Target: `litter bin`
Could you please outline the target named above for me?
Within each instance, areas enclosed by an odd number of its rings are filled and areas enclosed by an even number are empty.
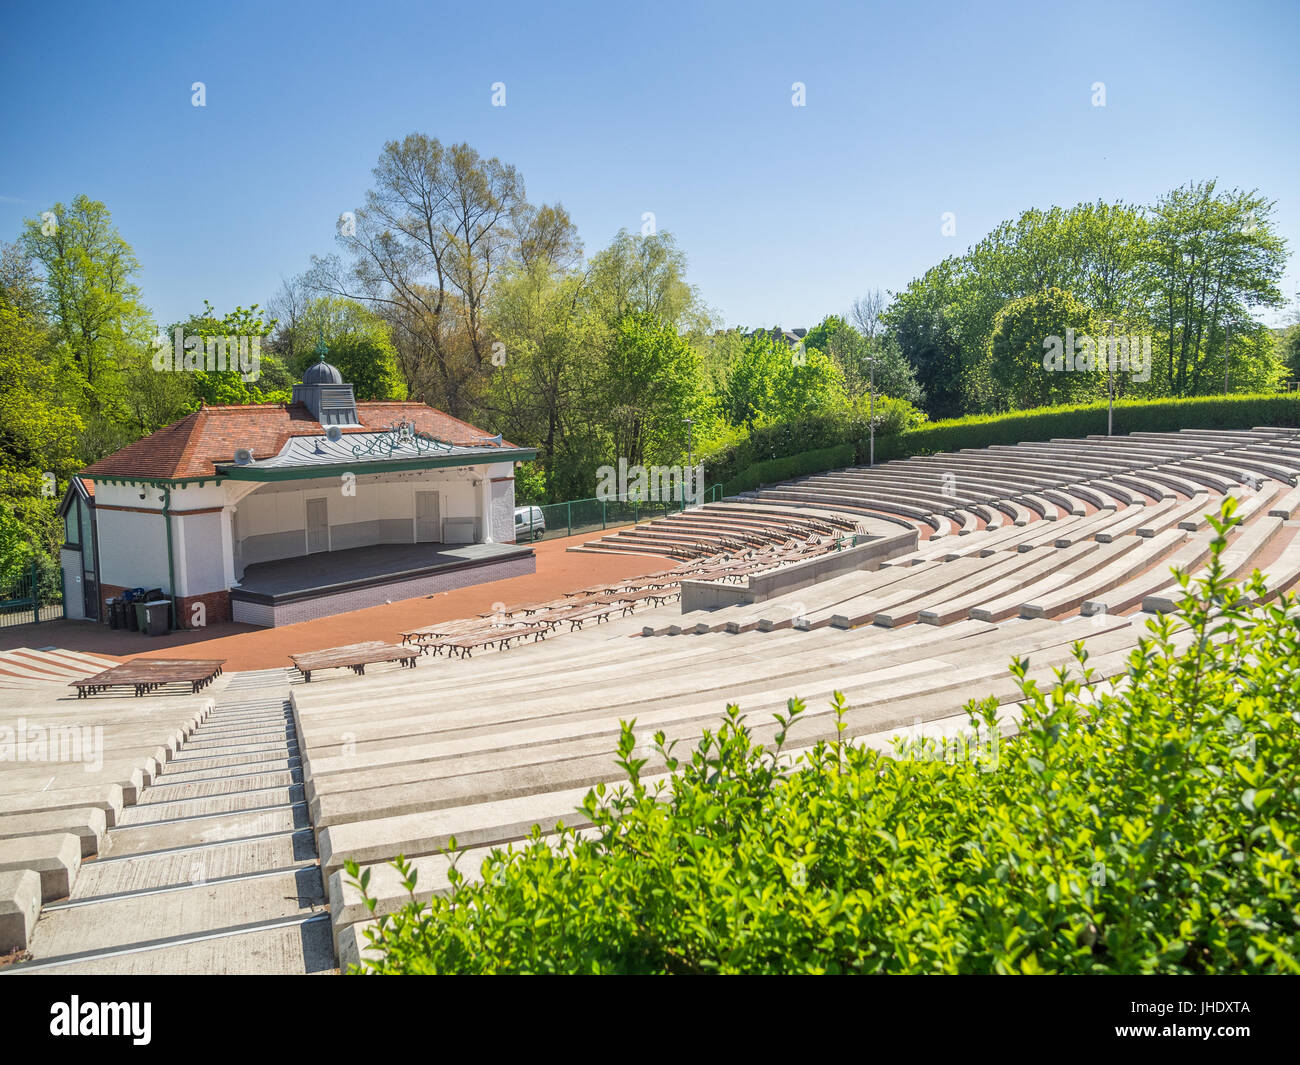
[[[119,599],[116,597],[111,597],[106,600],[107,614],[107,620],[112,629],[118,629],[122,627],[122,613],[119,607]]]
[[[158,636],[166,634],[169,630],[170,601],[164,600],[152,600],[138,605],[140,630],[150,636]]]

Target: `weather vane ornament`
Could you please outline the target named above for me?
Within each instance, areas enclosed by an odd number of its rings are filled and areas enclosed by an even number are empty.
[[[373,434],[367,445],[352,445],[352,451],[355,456],[360,457],[373,454],[377,455],[390,456],[396,452],[414,450],[416,455],[437,451],[451,452],[453,445],[416,429],[414,422],[404,419]]]

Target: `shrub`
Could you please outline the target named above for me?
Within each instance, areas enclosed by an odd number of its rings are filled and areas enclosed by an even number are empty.
[[[846,444],[854,448],[854,461],[865,461],[868,445],[871,415],[868,400],[860,400],[797,419],[769,422],[757,425],[747,433],[739,433],[721,447],[700,454],[699,460],[704,466],[709,483],[729,483],[742,476],[754,464],[832,448]],[[878,395],[875,413],[878,450],[880,440],[921,422],[925,418],[910,403]]]
[[[453,867],[451,894],[417,903],[411,864],[398,858],[412,901],[368,933],[381,958],[366,969],[386,973],[464,972],[1257,973],[1300,971],[1300,761],[1300,636],[1293,597],[1252,607],[1266,593],[1258,573],[1242,588],[1225,580],[1220,558],[1232,512],[1228,503],[1205,577],[1190,585],[1178,615],[1157,618],[1130,657],[1123,685],[1094,687],[1085,649],[1076,644],[1077,671],[1062,670],[1047,691],[1028,679],[1024,660],[1012,662],[1025,699],[1018,736],[1001,741],[995,700],[967,706],[978,759],[930,759],[901,744],[891,756],[844,740],[848,709],[839,693],[822,724],[797,699],[770,725],[749,726],[736,706],[683,757],[658,733],[650,750],[638,748],[632,721],[623,724],[617,758],[627,783],[590,791],[582,809],[583,835],[563,826],[548,840],[536,829],[523,846],[491,853],[474,882]],[[350,863],[347,872],[364,890],[369,876]],[[796,754],[783,750],[787,740],[813,745]]]

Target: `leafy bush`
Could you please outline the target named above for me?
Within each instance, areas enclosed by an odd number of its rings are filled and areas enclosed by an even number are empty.
[[[398,858],[412,901],[368,934],[382,956],[365,968],[382,973],[489,972],[1296,973],[1300,943],[1300,631],[1291,594],[1268,606],[1250,605],[1266,593],[1258,573],[1243,587],[1226,582],[1220,559],[1231,510],[1219,521],[1208,575],[1188,587],[1179,615],[1157,618],[1130,657],[1123,685],[1093,687],[1084,647],[1075,646],[1078,671],[1062,670],[1048,691],[1027,679],[1024,660],[1012,662],[1025,699],[1018,736],[1002,741],[995,699],[968,706],[977,758],[934,758],[903,744],[890,756],[844,740],[847,706],[837,692],[831,720],[820,725],[796,699],[771,725],[749,726],[736,706],[682,760],[659,733],[651,750],[638,749],[632,721],[623,724],[617,755],[627,783],[590,791],[581,812],[590,829],[544,838],[538,829],[520,848],[493,851],[476,882],[452,867],[452,893],[417,903],[411,865]],[[365,889],[370,877],[349,863],[348,874]],[[796,755],[783,750],[786,740],[812,745]]]
[[[865,461],[870,433],[871,415],[868,400],[861,400],[837,406],[797,419],[760,423],[747,433],[738,433],[722,446],[700,454],[699,460],[704,466],[709,483],[729,483],[744,475],[754,464],[850,444],[854,449],[853,461]],[[910,403],[878,395],[875,412],[877,444],[884,437],[900,433],[912,426],[923,422],[924,418]],[[799,472],[817,472],[807,468]]]

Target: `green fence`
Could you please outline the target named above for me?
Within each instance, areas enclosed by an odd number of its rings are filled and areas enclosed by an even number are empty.
[[[23,574],[6,586],[0,587],[0,628],[58,619],[64,616],[63,603],[58,595],[43,590],[39,565],[34,561]]]
[[[642,502],[586,498],[554,504],[521,505],[517,510],[515,531],[517,542],[521,543],[602,531],[609,528],[647,521],[685,510],[686,502],[677,500]],[[704,494],[704,502],[716,501],[722,498],[722,484],[714,484]]]

